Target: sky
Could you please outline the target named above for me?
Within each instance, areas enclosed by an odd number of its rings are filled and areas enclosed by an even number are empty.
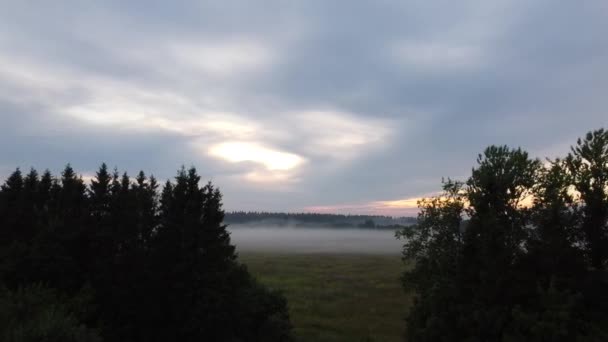
[[[133,175],[141,169],[163,181],[172,178],[180,166],[195,166],[205,180],[210,180],[222,190],[226,210],[306,211],[362,214],[411,215],[416,212],[416,199],[437,193],[443,177],[467,179],[478,153],[491,144],[520,146],[536,157],[564,156],[577,138],[590,130],[608,126],[608,0],[567,1],[529,0],[459,1],[323,1],[319,0],[217,1],[0,1],[0,179],[19,167],[59,172],[68,162],[88,180],[103,162]]]

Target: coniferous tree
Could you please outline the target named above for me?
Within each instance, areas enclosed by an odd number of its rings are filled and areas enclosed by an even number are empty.
[[[27,228],[23,225],[23,220],[26,215],[23,192],[24,186],[24,180],[20,169],[16,169],[8,178],[0,188],[0,271],[2,276],[1,281],[11,285],[13,285],[26,275],[19,272],[24,260],[27,260],[27,247],[25,244],[23,231]]]
[[[36,284],[19,288],[13,291],[0,287],[0,339],[4,342],[37,342],[41,341],[56,342],[102,342],[97,330],[86,327],[77,319],[86,309],[88,298],[84,294],[71,298],[65,296],[52,289]]]
[[[22,325],[0,326],[0,333],[22,329],[29,334],[19,341],[31,338],[70,340],[77,334],[81,340],[96,339],[94,332],[98,330],[105,341],[163,341],[170,340],[281,341],[290,339],[290,325],[284,298],[257,283],[238,261],[224,223],[220,192],[210,184],[200,187],[200,178],[194,168],[179,171],[174,184],[167,182],[159,199],[157,180],[140,172],[133,182],[125,172],[121,176],[116,169],[111,175],[103,163],[88,187],[68,164],[58,180],[46,170],[41,177],[33,169],[24,178],[19,170],[13,173],[0,189],[0,233],[4,239],[0,243],[0,287],[7,287],[0,297],[0,301],[24,289],[31,298],[54,296],[78,301],[82,310],[68,313],[70,317],[57,316],[63,330],[56,329],[53,322],[39,321],[36,315]],[[35,332],[41,324],[53,329]],[[44,305],[38,312],[46,314],[48,307]],[[13,311],[0,311],[0,315],[11,315]],[[43,289],[31,284],[44,284]],[[83,293],[88,300],[82,303]]]
[[[17,237],[21,230],[19,226],[20,219],[22,215],[22,190],[24,185],[24,181],[20,169],[16,169],[8,178],[5,183],[1,186],[0,199],[0,227],[2,234],[0,241],[3,244],[11,244],[16,241],[19,241]]]

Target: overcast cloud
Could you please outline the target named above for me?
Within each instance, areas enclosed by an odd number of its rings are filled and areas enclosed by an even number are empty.
[[[411,215],[416,198],[436,192],[442,177],[465,178],[477,154],[488,144],[520,145],[538,157],[563,155],[579,135],[608,124],[608,1],[592,1],[353,1],[114,1],[5,1],[0,6],[0,175],[4,177],[17,166],[59,171],[68,161],[88,178],[103,161],[133,174],[141,168],[163,179],[171,178],[180,165],[193,166],[222,189],[228,210],[317,211]]]

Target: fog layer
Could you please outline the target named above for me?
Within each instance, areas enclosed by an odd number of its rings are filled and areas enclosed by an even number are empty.
[[[392,230],[350,229],[302,228],[255,228],[238,225],[229,227],[233,244],[235,244],[238,252],[277,252],[300,253],[355,253],[378,254],[396,254],[400,253],[402,243],[396,239]]]

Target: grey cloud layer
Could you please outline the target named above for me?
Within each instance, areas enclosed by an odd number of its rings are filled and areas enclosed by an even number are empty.
[[[4,4],[0,19],[0,117],[4,129],[0,139],[0,172],[19,165],[58,168],[67,162],[90,174],[102,160],[133,172],[140,168],[151,170],[161,178],[169,178],[180,164],[194,165],[223,188],[229,209],[300,210],[306,208],[409,198],[435,191],[442,176],[466,177],[477,153],[490,143],[522,146],[537,154],[557,155],[581,133],[607,124],[608,76],[607,4],[603,0],[564,4],[547,1],[433,1],[357,1],[348,3],[319,1],[265,2],[264,7],[249,1],[188,2],[101,2],[59,1],[47,6],[24,1]],[[283,173],[270,170],[258,161],[233,162],[212,157],[207,150],[215,144],[236,141],[254,143],[267,149],[296,155],[306,162]]]

